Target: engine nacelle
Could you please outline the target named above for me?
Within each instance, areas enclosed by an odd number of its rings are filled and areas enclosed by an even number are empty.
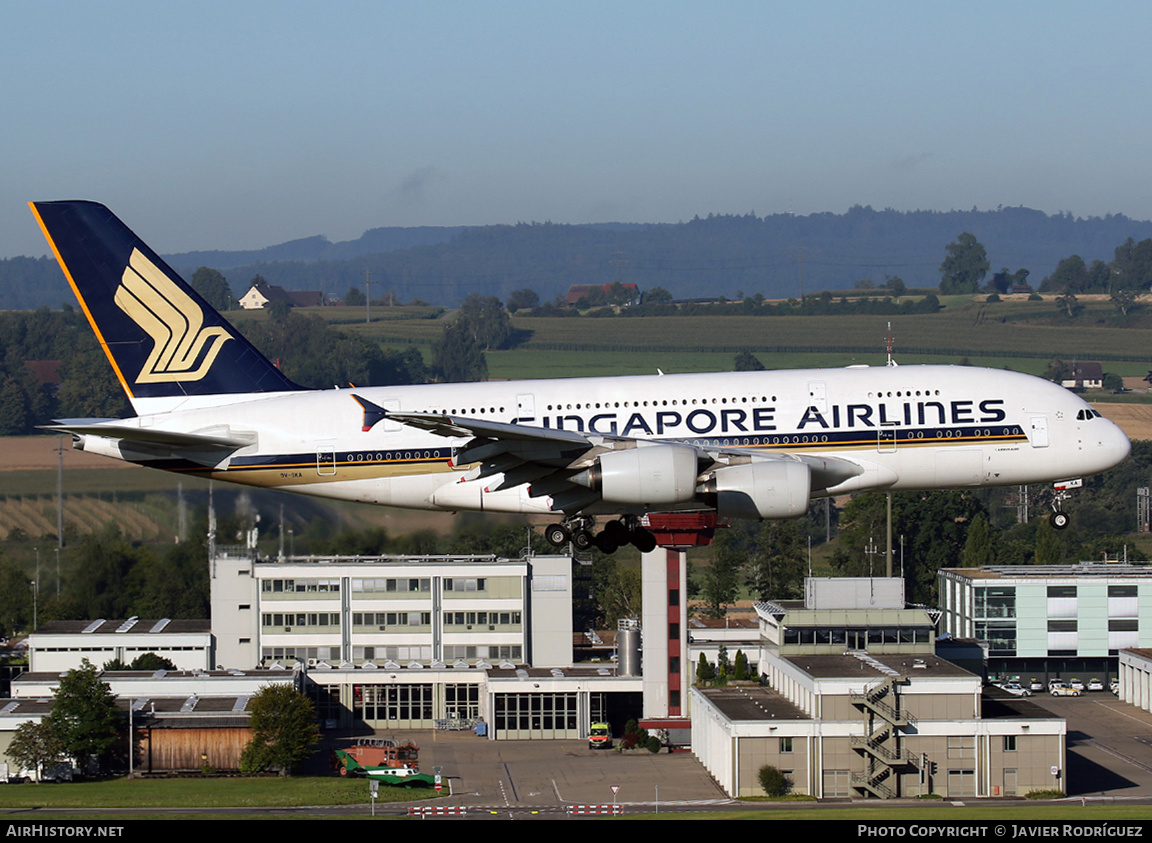
[[[592,467],[571,478],[571,482],[585,486],[599,493],[605,502],[643,506],[683,503],[694,499],[698,472],[697,465],[697,452],[694,448],[678,445],[657,444],[609,452],[600,455]]]
[[[811,489],[811,472],[805,463],[788,460],[747,463],[718,469],[706,485],[707,491],[716,495],[716,509],[719,516],[750,520],[777,520],[798,517],[808,512]]]

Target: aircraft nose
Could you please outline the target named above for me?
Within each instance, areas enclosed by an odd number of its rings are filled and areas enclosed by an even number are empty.
[[[1107,456],[1109,469],[1123,461],[1129,455],[1131,448],[1130,440],[1119,426],[1107,419],[1097,419],[1106,423],[1102,429],[1099,444],[1102,450]]]

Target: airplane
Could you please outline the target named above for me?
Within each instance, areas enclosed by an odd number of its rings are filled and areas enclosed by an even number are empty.
[[[285,376],[106,207],[86,200],[29,204],[137,416],[124,419],[62,419],[44,429],[70,433],[77,449],[167,471],[324,497],[415,509],[553,515],[544,535],[552,545],[613,552],[626,542],[649,552],[657,540],[641,521],[648,513],[710,511],[723,518],[770,520],[803,516],[812,499],[868,490],[927,490],[1056,482],[1061,490],[1123,461],[1131,447],[1123,432],[1073,393],[1052,382],[1020,373],[960,366],[923,365],[638,376],[377,387],[302,388]],[[1055,505],[1051,523],[1063,529],[1069,517]]]

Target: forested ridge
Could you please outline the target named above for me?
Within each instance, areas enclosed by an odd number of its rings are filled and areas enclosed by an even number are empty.
[[[186,277],[199,266],[211,266],[227,274],[238,296],[256,274],[288,290],[320,290],[336,298],[370,278],[374,292],[387,290],[404,300],[417,299],[450,307],[473,291],[506,299],[515,289],[532,288],[547,302],[576,284],[635,283],[642,289],[662,287],[678,298],[760,295],[770,298],[788,298],[825,290],[849,289],[867,279],[882,287],[887,276],[898,276],[910,287],[938,287],[944,246],[968,231],[985,247],[993,272],[1003,267],[1028,270],[1034,282],[1053,273],[1061,260],[1077,254],[1085,263],[1112,260],[1119,244],[1152,238],[1152,223],[1117,215],[1081,218],[1018,207],[984,211],[895,211],[856,206],[842,214],[709,215],[678,223],[563,225],[549,222],[450,228],[372,229],[356,240],[332,244],[322,235],[244,252],[201,251],[166,257]],[[71,296],[54,260],[20,257],[0,261],[0,310],[57,307]],[[147,227],[129,219],[128,223],[147,240]]]

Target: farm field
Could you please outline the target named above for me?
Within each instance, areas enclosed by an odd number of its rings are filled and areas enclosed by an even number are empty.
[[[1106,370],[1125,376],[1143,376],[1152,364],[1152,327],[1116,327],[1110,303],[1085,297],[1085,312],[1075,320],[1062,319],[1052,302],[1005,301],[993,304],[961,298],[949,300],[949,306],[937,314],[822,316],[698,316],[619,318],[512,317],[512,324],[528,338],[512,349],[488,352],[491,377],[505,379],[650,372],[659,367],[666,371],[693,372],[731,369],[733,355],[748,349],[770,368],[835,367],[860,364],[881,365],[885,362],[885,342],[891,322],[895,357],[898,363],[958,363],[966,359],[975,365],[1011,368],[1040,375],[1053,359],[1101,362]],[[346,322],[343,312],[338,320],[341,329],[358,333],[392,349],[416,345],[428,359],[432,344],[442,334],[443,320],[423,318]],[[328,319],[336,315],[324,312],[347,309],[332,308],[312,311]]]

